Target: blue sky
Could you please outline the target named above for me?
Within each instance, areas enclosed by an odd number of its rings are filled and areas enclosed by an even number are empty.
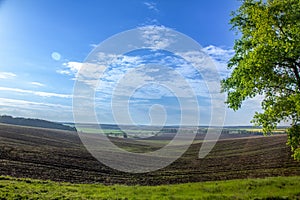
[[[224,1],[220,0],[204,1],[194,0],[186,1],[180,0],[176,1],[104,0],[99,1],[87,0],[72,1],[68,0],[56,0],[46,1],[28,0],[24,1],[10,0],[0,2],[0,114],[37,118],[59,121],[73,121],[72,104],[73,87],[76,78],[76,74],[92,50],[101,42],[114,35],[127,30],[140,28],[145,26],[169,29],[180,32],[190,37],[201,45],[205,53],[209,55],[214,62],[223,79],[230,73],[226,68],[226,63],[233,53],[232,49],[236,35],[230,29],[229,21],[230,17],[230,12],[238,8],[240,1]],[[165,88],[151,85],[138,89],[131,98],[130,105],[130,111],[133,119],[136,123],[149,124],[149,120],[156,120],[161,118],[149,119],[148,111],[152,109],[154,116],[161,116],[160,112],[167,113],[167,124],[174,124],[179,123],[178,101],[165,94],[169,91]],[[243,108],[236,112],[228,110],[225,120],[225,125],[248,125],[255,110],[259,110],[260,97],[253,100],[248,100]],[[115,123],[113,116],[107,113],[111,111],[111,98],[103,99],[104,89],[100,86],[96,95],[99,106],[96,110],[102,123]],[[209,123],[210,118],[209,109],[211,104],[203,99],[210,97],[196,96],[202,107],[201,114],[202,118],[200,124],[204,125]],[[204,88],[195,80],[202,80],[198,77],[187,78],[194,83],[193,87],[196,91],[198,86]],[[161,96],[154,98],[149,97],[149,91],[160,91]],[[150,58],[173,64],[175,57],[171,60],[154,57]],[[122,63],[115,69],[126,69],[127,64]],[[106,76],[112,80],[112,76],[108,70]],[[147,104],[141,104],[145,99],[148,94]],[[145,52],[138,52],[139,56],[145,56]],[[136,103],[143,92],[143,99]]]

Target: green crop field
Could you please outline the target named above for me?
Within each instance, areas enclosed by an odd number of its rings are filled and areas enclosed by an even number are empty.
[[[0,198],[3,199],[300,199],[300,176],[290,177],[276,177],[261,179],[247,179],[241,180],[219,181],[196,183],[191,183],[171,185],[149,186],[135,186],[115,185],[107,186],[100,184],[79,184],[61,183],[50,181],[45,181],[29,179],[19,179],[10,177],[0,176]]]

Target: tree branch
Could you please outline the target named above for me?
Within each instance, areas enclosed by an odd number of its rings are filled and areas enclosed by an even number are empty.
[[[292,89],[284,87],[281,87],[277,85],[269,85],[270,88],[273,88],[281,90],[282,93],[284,90],[289,92],[293,94],[296,92]]]
[[[292,65],[292,68],[296,78],[297,82],[298,90],[300,90],[300,80],[299,71],[296,65]]]
[[[285,32],[281,26],[279,25],[281,24],[277,24],[280,31],[284,36],[287,36]]]

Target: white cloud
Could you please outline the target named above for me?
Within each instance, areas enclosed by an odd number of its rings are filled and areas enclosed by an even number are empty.
[[[48,107],[52,109],[52,108],[65,109],[71,110],[71,108],[72,107],[59,104],[44,103],[36,102],[21,100],[5,98],[0,98],[0,105],[3,106],[11,106],[25,108],[29,108],[33,105],[35,106],[39,106],[44,107],[44,106]]]
[[[63,63],[63,65],[65,69],[59,70],[56,72],[63,74],[69,75],[73,75],[77,73],[81,68],[83,63],[79,62],[76,62],[72,61],[74,62],[69,62]]]
[[[170,88],[179,88],[183,91],[188,86],[194,89],[197,95],[202,96],[208,96],[210,93],[220,93],[220,88],[216,87],[219,83],[221,77],[218,77],[218,71],[225,71],[221,68],[217,69],[213,62],[206,54],[199,51],[191,51],[178,54],[181,58],[170,56],[164,56],[158,52],[154,52],[155,55],[152,58],[148,55],[142,56],[123,56],[99,54],[99,61],[96,62],[109,65],[108,63],[112,62],[114,67],[111,67],[104,72],[102,68],[101,70],[102,75],[101,77],[92,69],[88,69],[84,74],[88,74],[88,70],[93,72],[88,75],[83,76],[95,79],[95,81],[101,80],[97,91],[106,94],[110,94],[119,84],[118,93],[121,95],[128,95],[139,86],[149,83],[155,83],[170,86]],[[144,91],[144,98],[159,98],[159,96],[166,96],[165,92],[150,95],[151,91],[148,92]],[[221,47],[218,51],[210,52],[211,56],[214,53],[221,56]],[[182,97],[191,95],[188,93],[184,93],[180,92],[178,95]],[[208,92],[207,83],[215,88],[210,87]],[[142,98],[142,92],[137,96]],[[166,66],[166,68],[160,67],[154,67],[157,66]],[[150,61],[155,63],[152,67]],[[223,67],[220,64],[216,66]],[[140,69],[136,70],[138,66]],[[184,84],[186,87],[182,88]],[[97,84],[94,81],[93,84]],[[181,79],[178,78],[180,75]]]
[[[8,79],[16,77],[16,74],[9,72],[0,72],[0,79]]]
[[[233,49],[227,49],[229,48],[223,49],[223,48],[212,45],[210,45],[208,46],[203,48],[203,51],[209,55],[214,57],[217,56],[225,57],[227,61],[232,55],[233,55],[234,51]]]
[[[178,52],[176,55],[181,57],[187,61],[188,61],[188,63],[184,63],[188,66],[191,64],[199,71],[204,71],[209,70],[209,72],[211,72],[213,71],[215,66],[213,64],[209,59],[203,52],[197,51],[188,51],[186,52]]]
[[[41,87],[44,87],[45,85],[39,82],[30,82],[30,84]]]
[[[95,48],[99,45],[95,44],[90,44],[89,46],[93,48]]]
[[[71,75],[72,74],[70,70],[68,69],[60,69],[55,71],[57,72],[57,73],[65,75]]]
[[[157,7],[157,4],[154,2],[144,2],[144,5],[150,10],[152,10],[156,12],[160,12],[159,11]]]
[[[153,18],[149,18],[151,17],[147,18],[146,18],[143,23],[140,24],[139,27],[147,26],[151,25],[155,25],[159,26],[160,24],[160,23],[157,19]]]
[[[234,50],[229,48],[224,48],[213,46],[214,45],[210,45],[208,46],[203,48],[202,50],[212,58],[218,65],[225,66],[227,67],[227,64],[229,60],[234,54]]]
[[[94,61],[94,63],[90,62],[80,63],[82,62],[68,62],[63,64],[64,68],[57,71],[58,73],[73,76],[75,81],[79,81],[94,88],[97,84],[99,79],[104,79],[107,81],[117,81],[119,76],[128,70],[135,67],[141,63],[140,57],[136,56],[131,56],[112,54],[107,54],[100,52],[97,56],[97,61]],[[107,68],[111,66],[111,65],[116,66],[113,70],[109,70],[105,75],[104,72]],[[117,67],[121,65],[123,67]]]
[[[14,92],[19,93],[23,93],[30,94],[43,97],[51,97],[68,98],[72,98],[72,95],[62,94],[47,92],[37,91],[27,90],[16,88],[0,87],[0,91]]]
[[[123,76],[130,72],[130,76],[126,76],[126,81],[122,80],[122,88],[133,89],[131,86],[137,87],[137,85],[160,80],[160,82],[173,87],[179,87],[183,82],[174,81],[174,74],[170,74],[163,72],[159,72],[160,69],[149,68],[149,60],[152,57],[148,55],[142,56],[132,56],[98,53],[98,59],[92,63],[69,62],[64,64],[66,68],[62,73],[75,75],[80,69],[80,77],[75,77],[79,80],[95,88],[99,80],[100,86],[96,88],[96,89],[104,94],[111,94],[111,92],[116,86]],[[176,66],[173,70],[183,77],[196,91],[197,95],[207,95],[207,89],[205,81],[218,84],[221,77],[216,77],[220,71],[223,74],[228,74],[228,71],[225,66],[223,60],[228,59],[232,52],[232,50],[228,50],[210,45],[210,46],[204,48],[205,54],[199,51],[193,51],[178,53],[179,56],[186,60],[170,56],[160,57],[162,56],[159,52],[154,52],[155,56],[159,57],[155,61],[157,65],[168,66]],[[152,29],[148,27],[144,30],[150,35],[155,35],[159,32],[156,27]],[[138,67],[142,68],[146,66],[143,71],[136,71],[132,72],[132,70]],[[154,74],[148,74],[152,72],[157,72],[155,75],[155,80],[151,77]],[[128,91],[124,90],[122,94],[128,94]],[[219,57],[223,58],[222,62],[217,58]],[[196,75],[198,70],[201,75]],[[212,59],[208,58],[206,52]],[[219,92],[219,88],[216,88],[217,92]]]
[[[203,74],[200,75],[205,76],[206,79],[216,79],[216,75],[218,75],[219,80],[226,77],[230,72],[231,71],[227,68],[227,64],[229,60],[234,54],[234,50],[233,50],[229,48],[224,48],[218,47],[211,45],[208,46],[201,49],[204,52],[196,51],[178,52],[177,55],[183,58],[192,64]]]
[[[4,98],[0,98],[0,113],[10,115],[16,116],[20,116],[32,118],[38,118],[50,120],[55,121],[73,121],[72,112],[72,107],[70,106],[58,104],[47,103],[43,103],[30,101],[15,99]]]
[[[225,99],[220,96],[220,80],[223,74],[228,74],[229,72],[226,68],[226,64],[228,60],[232,55],[233,51],[229,49],[224,49],[213,45],[203,48],[203,52],[199,51],[192,51],[180,52],[174,56],[158,51],[151,51],[141,55],[137,53],[138,56],[119,55],[113,54],[98,53],[97,58],[91,63],[87,63],[69,62],[64,65],[69,74],[74,74],[80,70],[80,74],[76,78],[88,85],[94,87],[97,85],[96,92],[100,98],[97,99],[97,108],[101,109],[101,113],[110,111],[112,105],[117,106],[123,109],[126,102],[130,97],[137,103],[144,103],[139,105],[145,108],[157,101],[161,100],[165,101],[165,97],[169,99],[175,97],[180,98],[185,105],[181,109],[186,112],[195,110],[195,102],[191,104],[192,98],[202,99],[198,106],[202,111],[207,112],[203,115],[209,115],[211,107],[211,102],[220,107],[224,106]],[[172,45],[174,38],[166,36],[161,34],[168,34],[168,30],[164,27],[149,26],[141,29],[145,43],[154,49],[163,49]],[[178,110],[178,107],[174,107],[173,110]],[[113,105],[111,100],[116,101]]]
[[[140,27],[139,30],[142,33],[140,33],[142,36],[143,42],[146,46],[143,48],[149,48],[155,50],[165,49],[171,45],[172,44],[173,44],[176,39],[176,36],[173,34],[171,29],[165,27],[165,26],[150,25],[148,26]]]

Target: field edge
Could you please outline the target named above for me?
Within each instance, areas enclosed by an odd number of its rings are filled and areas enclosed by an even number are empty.
[[[258,199],[300,199],[300,176],[280,177],[271,177],[255,179],[241,179],[192,183],[152,186],[143,186],[111,185],[109,186],[101,184],[76,184],[65,182],[57,182],[26,178],[17,178],[9,176],[0,176],[0,199],[184,199]]]

